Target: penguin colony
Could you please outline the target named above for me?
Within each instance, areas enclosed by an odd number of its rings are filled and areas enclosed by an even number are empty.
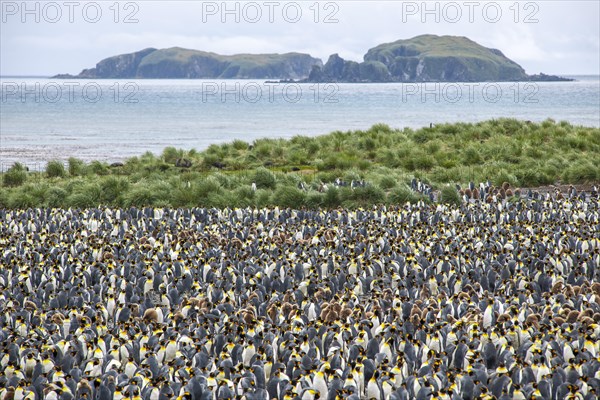
[[[0,210],[0,399],[145,399],[443,399],[597,399],[600,392],[600,213],[598,196],[554,197],[497,202],[471,201],[459,207],[419,204],[361,210],[218,209],[56,209]]]

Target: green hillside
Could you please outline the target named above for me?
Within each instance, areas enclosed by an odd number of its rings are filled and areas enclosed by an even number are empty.
[[[422,196],[411,191],[408,185],[415,176],[440,190],[449,184],[490,181],[497,186],[507,181],[512,187],[531,187],[560,183],[587,184],[600,182],[600,129],[547,120],[541,123],[524,122],[511,119],[497,119],[473,124],[467,123],[446,124],[420,129],[393,129],[380,123],[365,131],[338,131],[318,137],[297,136],[290,139],[260,139],[250,143],[239,140],[221,145],[212,145],[203,152],[166,148],[160,156],[149,153],[126,160],[121,166],[95,161],[88,164],[71,157],[65,165],[62,161],[49,162],[45,173],[30,173],[18,164],[2,175],[0,191],[0,207],[18,208],[38,206],[63,207],[89,207],[101,204],[124,207],[145,205],[182,207],[187,206],[228,207],[276,205],[294,207],[362,207],[374,204],[424,200]],[[348,187],[335,187],[333,183],[339,178],[347,182],[364,181],[367,186],[353,190]],[[250,188],[253,182],[258,186],[256,192]]]
[[[176,47],[164,49],[145,49],[139,52],[119,55],[107,58],[99,62],[95,68],[85,70],[77,77],[84,78],[98,78],[102,79],[115,78],[151,78],[155,79],[168,78],[176,78],[203,79],[212,78],[261,79],[299,79],[306,78],[310,69],[314,65],[320,65],[321,61],[306,54],[297,53],[275,54],[252,54],[220,55],[215,53]]]
[[[504,56],[499,50],[486,48],[465,37],[450,36],[422,35],[414,38],[380,45],[369,50],[364,57],[365,61],[379,61],[387,66],[395,80],[422,81],[489,81],[524,80],[527,76],[525,72],[518,64]]]

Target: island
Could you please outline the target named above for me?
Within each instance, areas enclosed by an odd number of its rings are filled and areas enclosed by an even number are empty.
[[[250,54],[222,55],[210,52],[173,47],[165,49],[149,48],[133,53],[119,55],[107,58],[97,63],[95,68],[85,69],[79,74],[75,76],[64,74],[55,76],[55,78],[123,79],[140,78],[159,79],[303,79],[307,77],[312,67],[322,65],[322,61],[307,54],[296,53],[276,54]]]
[[[109,57],[97,63],[95,68],[84,69],[79,75],[61,74],[53,78],[126,79],[260,79],[321,83],[328,82],[372,83],[381,82],[439,82],[568,81],[572,79],[541,73],[529,76],[520,65],[506,57],[500,50],[485,47],[466,37],[458,36],[442,36],[427,34],[408,39],[382,44],[368,50],[361,62],[345,60],[337,54],[332,54],[324,65],[320,59],[307,54],[294,52],[282,54],[247,54],[225,55],[176,47],[165,49],[148,48],[137,52]]]

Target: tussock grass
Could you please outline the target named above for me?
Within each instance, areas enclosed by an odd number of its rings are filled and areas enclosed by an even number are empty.
[[[15,208],[38,206],[87,207],[103,204],[115,206],[237,207],[277,205],[287,207],[367,207],[373,204],[414,202],[427,199],[409,189],[410,180],[415,177],[427,182],[440,191],[442,201],[453,203],[459,200],[453,183],[481,182],[488,180],[497,185],[507,182],[516,187],[531,187],[559,183],[600,183],[600,129],[573,125],[548,119],[539,124],[511,119],[496,119],[477,123],[442,124],[420,129],[394,129],[381,123],[363,131],[337,131],[318,137],[296,136],[288,140],[264,138],[250,143],[239,140],[223,144],[213,144],[202,152],[166,147],[159,156],[149,152],[124,161],[124,167],[112,168],[106,163],[98,161],[86,163],[76,158],[68,159],[66,170],[61,161],[50,161],[44,174],[30,172],[18,162],[1,176],[0,207]],[[337,187],[332,183],[338,178],[346,182],[364,180],[368,185],[363,188]],[[174,165],[181,158],[192,161],[192,168],[179,168]],[[254,181],[257,191],[250,189]]]
[[[402,184],[391,191],[388,196],[388,202],[392,204],[404,204],[408,202],[413,203],[417,201],[418,197],[406,184]]]
[[[304,207],[306,202],[306,193],[294,187],[278,187],[273,194],[273,203],[282,206],[280,207],[299,208]]]
[[[78,176],[85,175],[86,171],[86,167],[85,163],[81,160],[77,158],[71,156],[68,160],[68,172],[70,176],[75,177],[73,176]]]
[[[61,161],[57,160],[52,160],[47,163],[46,169],[46,173],[49,178],[61,178],[65,176],[66,175],[66,171],[64,165]]]
[[[277,182],[274,174],[270,171],[265,168],[261,167],[255,171],[253,175],[252,180],[256,185],[257,188],[266,189],[275,189]]]
[[[13,187],[20,186],[26,182],[28,176],[26,168],[22,164],[17,162],[9,168],[6,173],[2,174],[2,178],[3,186],[8,187]]]
[[[440,201],[446,204],[459,205],[463,202],[458,192],[454,186],[450,185],[444,185],[441,190],[441,196]]]

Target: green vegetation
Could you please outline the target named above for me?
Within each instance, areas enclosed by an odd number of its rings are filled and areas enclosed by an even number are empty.
[[[335,81],[343,82],[465,82],[542,80],[563,80],[564,78],[546,75],[528,76],[522,67],[505,56],[501,51],[485,47],[465,37],[459,36],[441,36],[426,34],[389,43],[381,44],[368,50],[362,63],[344,60],[336,54],[330,56],[328,60],[322,68],[314,66],[307,80],[315,82]]]
[[[374,60],[387,61],[388,67],[392,70],[402,68],[416,74],[414,79],[419,80],[416,65],[423,65],[422,75],[439,78],[445,76],[451,71],[457,76],[445,78],[451,81],[455,78],[462,78],[469,81],[489,81],[524,80],[527,76],[523,68],[513,61],[504,56],[500,51],[487,48],[465,37],[453,36],[420,35],[414,38],[381,45],[369,50],[364,60]]]
[[[9,168],[7,172],[3,174],[2,179],[3,177],[3,185],[6,187],[20,186],[20,185],[24,184],[27,179],[27,170],[22,164],[17,162]]]
[[[321,61],[307,54],[297,53],[273,54],[248,54],[220,55],[215,53],[176,47],[162,49],[149,48],[133,53],[123,54],[107,58],[99,62],[95,68],[83,70],[78,76],[84,78],[233,78],[249,78],[264,79],[268,78],[287,79],[296,79],[305,78],[313,65],[319,65]]]
[[[68,160],[68,171],[71,177],[72,176],[77,176],[84,175],[86,167],[84,162],[81,160],[74,157],[70,157]]]
[[[201,152],[166,148],[160,156],[149,153],[126,160],[122,166],[111,166],[98,160],[88,164],[70,157],[66,171],[61,162],[50,162],[45,172],[28,172],[24,166],[17,163],[1,176],[0,206],[12,208],[39,206],[87,207],[98,205],[120,206],[237,207],[278,205],[288,207],[368,207],[374,204],[396,204],[430,200],[410,189],[410,180],[415,177],[430,184],[438,191],[442,202],[455,203],[462,201],[453,185],[490,180],[496,187],[507,181],[512,187],[535,187],[559,182],[578,184],[600,182],[600,129],[547,120],[541,123],[524,122],[512,119],[499,119],[472,124],[462,123],[438,125],[432,128],[410,129],[393,129],[383,124],[376,125],[365,131],[338,131],[319,137],[296,136],[290,139],[259,139],[250,144],[240,140],[220,145],[213,145]],[[346,182],[365,181],[365,187],[334,186],[334,181],[338,178]],[[191,162],[190,168],[175,166],[181,160]]]
[[[394,42],[381,44],[369,50],[365,59],[373,59],[384,58],[388,59],[400,56],[407,57],[419,55],[423,56],[440,57],[461,57],[478,58],[482,60],[488,60],[501,64],[511,61],[497,51],[493,51],[465,37],[459,36],[451,36],[447,35],[441,36],[430,34],[424,34],[408,39],[398,40]]]
[[[460,205],[462,201],[460,196],[456,188],[451,185],[444,185],[441,190],[440,202],[455,205]]]
[[[47,163],[46,170],[47,175],[49,178],[58,177],[58,178],[63,177],[67,174],[65,170],[64,165],[61,161],[56,160],[52,160]]]

